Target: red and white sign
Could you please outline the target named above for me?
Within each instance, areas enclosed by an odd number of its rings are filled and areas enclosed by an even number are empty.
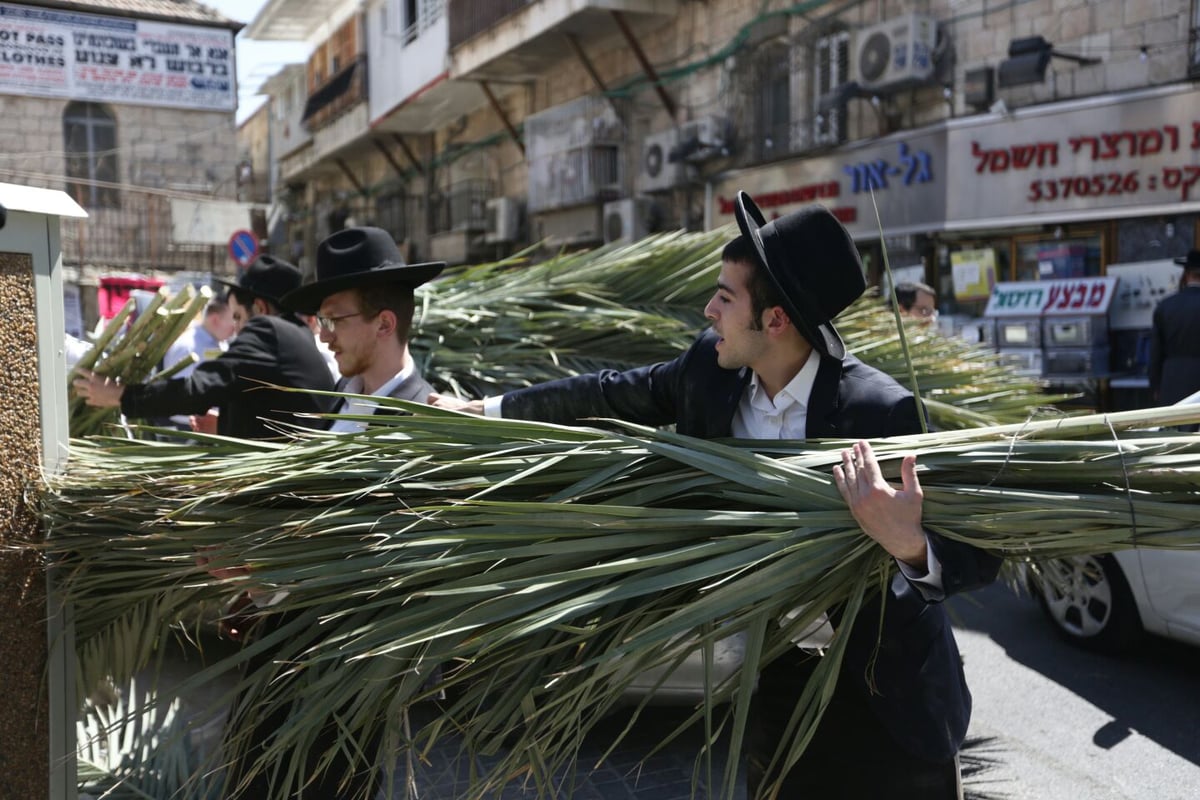
[[[1094,277],[1067,279],[1000,283],[995,286],[984,314],[990,317],[1077,316],[1106,314],[1114,296],[1117,282],[1116,277]]]

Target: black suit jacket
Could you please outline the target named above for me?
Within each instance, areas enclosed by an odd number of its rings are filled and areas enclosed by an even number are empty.
[[[1159,303],[1154,312],[1149,375],[1151,389],[1158,402],[1164,405],[1172,404],[1200,390],[1200,286],[1189,286]]]
[[[297,319],[257,314],[250,319],[223,354],[212,360],[201,362],[188,378],[163,380],[128,386],[122,396],[121,409],[126,416],[141,418],[182,414],[202,414],[214,406],[219,410],[218,433],[236,438],[261,439],[279,437],[279,432],[268,425],[272,422],[316,428],[325,426],[322,420],[294,416],[298,413],[326,412],[332,408],[332,398],[296,392],[283,392],[265,385],[332,391],[334,385],[324,359],[316,347],[312,332]]]
[[[913,755],[940,762],[956,754],[966,733],[972,705],[951,625],[941,603],[932,602],[900,575],[890,583],[886,598],[877,593],[863,609],[849,640],[841,681],[866,695],[875,716],[897,743]],[[708,330],[684,354],[671,361],[622,372],[612,370],[560,380],[504,394],[501,407],[503,416],[572,424],[591,418],[616,418],[654,426],[674,423],[678,432],[704,438],[729,437],[732,418],[751,376],[749,369],[729,370],[719,367],[714,346],[719,337]],[[821,361],[807,407],[807,433],[810,438],[875,438],[919,432],[920,425],[914,397],[889,376],[849,356],[842,362],[826,358]],[[942,566],[943,589],[947,595],[994,581],[1001,560],[981,551],[930,533],[929,543]],[[867,677],[873,677],[875,690],[869,690]]]

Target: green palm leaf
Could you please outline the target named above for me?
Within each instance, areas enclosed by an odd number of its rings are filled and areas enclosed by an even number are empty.
[[[710,442],[629,426],[619,433],[471,417],[396,402],[415,416],[377,418],[378,426],[360,434],[307,436],[285,445],[206,440],[196,445],[93,440],[75,443],[72,468],[46,499],[50,555],[65,567],[63,590],[76,609],[83,676],[138,669],[179,624],[192,624],[202,609],[236,592],[246,582],[214,580],[193,564],[197,547],[221,546],[228,564],[248,564],[254,586],[288,593],[268,614],[291,614],[292,622],[193,678],[197,686],[267,650],[280,667],[249,673],[243,682],[262,714],[287,707],[294,713],[256,764],[296,781],[319,721],[337,718],[344,748],[385,730],[385,748],[361,757],[389,765],[404,742],[398,728],[406,709],[442,688],[449,692],[440,721],[413,733],[416,751],[428,750],[452,734],[467,753],[495,755],[495,769],[474,781],[472,794],[481,798],[521,774],[546,796],[559,769],[573,762],[581,737],[618,704],[633,679],[644,670],[675,665],[689,652],[736,633],[747,637],[744,669],[710,690],[691,718],[713,733],[726,727],[740,741],[751,677],[823,609],[847,607],[841,629],[849,629],[861,594],[888,576],[892,562],[856,528],[828,475],[843,442]],[[876,443],[885,470],[893,475],[904,452],[918,452],[928,528],[1011,558],[1045,557],[1139,546],[1170,547],[1200,545],[1200,507],[1194,502],[1200,470],[1200,436],[1135,430],[1196,420],[1200,411],[1179,407],[928,434]],[[781,765],[795,760],[832,689],[841,639],[837,638],[794,716],[797,735],[776,757]],[[723,785],[733,787],[736,762],[729,762]],[[131,651],[116,659],[110,648],[127,645]]]

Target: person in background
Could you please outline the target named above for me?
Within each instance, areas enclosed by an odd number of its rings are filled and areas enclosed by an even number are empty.
[[[1183,258],[1175,261],[1184,267],[1179,292],[1161,300],[1153,312],[1150,357],[1148,375],[1152,396],[1159,405],[1171,405],[1200,390],[1200,250],[1193,249]],[[1195,431],[1198,426],[1185,426],[1188,431]]]
[[[282,438],[289,426],[320,427],[325,422],[310,415],[330,410],[331,399],[303,392],[284,392],[270,386],[331,391],[334,384],[307,327],[294,315],[283,311],[278,299],[301,284],[300,272],[295,266],[270,256],[261,256],[236,282],[220,281],[230,287],[227,299],[237,336],[222,355],[199,364],[186,378],[171,378],[139,384],[123,384],[89,371],[80,371],[72,386],[91,406],[118,407],[126,417],[143,418],[204,413],[214,406],[218,409],[217,434],[248,439]]]
[[[199,321],[189,326],[176,340],[168,350],[162,361],[163,368],[168,369],[191,355],[195,355],[196,361],[173,375],[173,377],[186,378],[192,373],[199,362],[215,358],[227,350],[228,340],[234,336],[234,327],[231,310],[225,297],[217,297],[208,302]]]
[[[198,363],[215,358],[225,351],[234,333],[232,314],[225,297],[216,297],[207,303],[199,321],[192,324],[171,345],[162,361],[162,368],[168,369],[181,361],[188,360],[188,364],[171,377],[186,378],[193,372]],[[169,424],[181,430],[191,430],[204,425],[196,423],[197,415],[174,415],[169,418]],[[212,430],[215,431],[216,424],[215,417],[212,421]]]
[[[320,339],[332,353],[342,378],[337,390],[350,394],[382,396],[424,402],[434,390],[420,375],[407,345],[414,314],[414,288],[439,275],[446,265],[440,262],[407,265],[389,233],[376,227],[354,227],[335,232],[318,245],[315,282],[292,291],[282,299],[285,306],[299,313],[313,315],[318,325]],[[336,410],[341,413],[365,415],[374,413],[376,406],[366,400],[346,398]],[[352,420],[335,420],[329,429],[336,432],[362,430],[366,423]]]
[[[64,355],[68,371],[74,368],[77,362],[91,350],[93,345],[89,342],[74,336],[70,332],[64,334]]]
[[[860,439],[832,469],[834,481],[861,530],[895,559],[898,571],[887,585],[869,595],[849,636],[837,687],[809,746],[785,776],[778,797],[853,800],[955,800],[962,797],[957,755],[967,730],[972,704],[951,624],[941,603],[946,596],[993,582],[1000,559],[922,527],[922,495],[913,455],[902,459],[900,487],[884,481],[868,439],[921,432],[919,412],[913,395],[888,376],[849,355],[831,321],[865,291],[862,263],[850,235],[827,209],[817,204],[767,222],[748,194],[739,191],[734,210],[742,234],[725,247],[715,293],[703,311],[712,326],[675,360],[619,372],[612,370],[549,382],[480,401],[465,402],[435,394],[432,404],[487,415],[581,425],[590,419],[621,419],[655,427],[675,423],[678,433],[704,438],[794,439],[815,438]],[[798,645],[762,669],[747,721],[748,795],[755,796],[772,782],[767,767],[819,657]]]
[[[908,317],[922,321],[928,324],[935,323],[937,316],[937,298],[936,291],[930,286],[922,282],[910,281],[897,283],[895,290],[896,299],[902,313]]]

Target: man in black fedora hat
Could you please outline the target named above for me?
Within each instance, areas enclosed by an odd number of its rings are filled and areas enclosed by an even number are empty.
[[[356,395],[373,395],[425,402],[433,388],[420,376],[407,345],[414,314],[414,289],[437,276],[445,268],[442,262],[407,265],[389,233],[376,227],[354,227],[338,231],[321,242],[316,253],[316,281],[291,291],[282,299],[285,306],[295,311],[316,316],[320,338],[334,354],[342,379],[337,390]],[[337,411],[360,415],[373,414],[375,406],[367,401],[348,397]],[[330,431],[362,430],[364,423],[346,418],[333,421]]]
[[[861,261],[848,232],[827,209],[816,204],[767,223],[748,194],[739,191],[734,209],[742,233],[725,247],[715,293],[704,310],[711,325],[684,354],[671,361],[621,372],[611,370],[542,384],[469,404],[435,395],[434,404],[476,412],[574,425],[590,418],[618,418],[652,426],[675,424],[678,432],[705,438],[872,438],[920,432],[919,412],[913,396],[890,377],[848,355],[832,320],[866,290]],[[939,800],[962,795],[956,757],[969,721],[970,699],[952,629],[940,601],[948,595],[994,581],[999,560],[921,528],[922,495],[912,455],[902,461],[900,488],[884,481],[870,446],[863,440],[845,451],[833,478],[862,530],[896,559],[901,574],[867,601],[850,635],[836,691],[806,752],[783,778],[777,797],[900,798]],[[747,750],[750,795],[766,795],[779,775],[766,772],[777,747],[784,742],[789,720],[818,657],[798,647],[764,667],[750,711]],[[836,625],[840,610],[828,610]]]
[[[322,424],[310,414],[327,411],[332,403],[326,398],[302,392],[283,392],[272,386],[331,391],[333,382],[308,328],[295,315],[282,311],[279,298],[301,285],[301,273],[294,265],[265,254],[251,264],[237,281],[217,280],[229,287],[228,298],[236,333],[227,351],[216,358],[200,363],[188,377],[125,385],[84,370],[72,385],[89,405],[117,407],[128,417],[144,418],[188,414],[202,415],[215,407],[218,413],[216,433],[237,438],[262,439],[282,437],[289,426],[313,427]]]
[[[1150,361],[1148,373],[1152,395],[1161,406],[1173,404],[1200,390],[1200,250],[1191,249],[1186,257],[1175,259],[1184,269],[1180,282],[1180,290],[1175,294],[1162,300],[1154,309]],[[1192,431],[1196,426],[1188,426]]]

